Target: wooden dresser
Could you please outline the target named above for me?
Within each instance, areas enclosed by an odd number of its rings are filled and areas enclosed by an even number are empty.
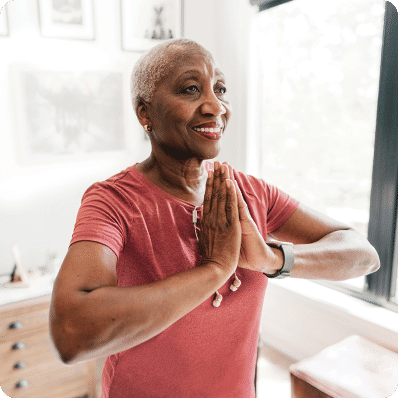
[[[77,365],[66,366],[57,358],[50,345],[49,338],[49,310],[51,295],[40,297],[0,306],[0,385],[4,393],[13,398],[96,398],[96,362],[89,362]]]

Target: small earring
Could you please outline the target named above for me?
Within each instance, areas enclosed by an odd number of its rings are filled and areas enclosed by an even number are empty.
[[[146,126],[145,124],[144,129],[146,132],[150,132],[151,130],[151,129],[147,124]]]
[[[216,295],[214,300],[213,301],[213,306],[215,307],[219,307],[223,298],[221,294],[218,293],[218,291],[216,291]]]
[[[241,285],[241,281],[239,279],[236,274],[236,271],[235,274],[235,278],[233,282],[230,286],[230,288],[232,291],[236,291],[239,287]]]

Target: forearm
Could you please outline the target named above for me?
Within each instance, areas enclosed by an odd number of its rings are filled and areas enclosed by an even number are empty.
[[[67,308],[60,303],[64,300],[61,296],[57,297],[58,304],[53,303],[51,312],[52,322],[52,336],[55,346],[64,362],[71,363],[89,360],[119,352],[130,348],[142,343],[158,334],[199,305],[213,294],[218,288],[224,284],[230,275],[209,263],[189,270],[178,273],[163,280],[140,286],[132,287],[103,287],[87,292],[76,292],[67,298]]]
[[[295,256],[295,261],[291,276],[298,278],[332,280],[336,281],[349,279],[359,277],[376,271],[380,266],[378,254],[364,236],[352,230],[340,230],[328,234],[318,241],[310,244],[298,244],[294,246]]]

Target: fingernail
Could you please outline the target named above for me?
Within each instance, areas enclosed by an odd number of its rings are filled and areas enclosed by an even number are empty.
[[[228,179],[227,178],[226,183],[227,187],[230,188],[231,186],[232,181]]]
[[[217,160],[214,164],[214,169],[215,171],[218,170],[219,166],[219,162],[218,164]]]

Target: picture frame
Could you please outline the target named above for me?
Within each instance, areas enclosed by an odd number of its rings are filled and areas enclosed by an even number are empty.
[[[180,38],[184,36],[184,0],[121,0],[121,40],[122,50],[129,51],[143,52],[160,43],[164,40],[174,38]]]
[[[94,16],[93,0],[38,0],[41,35],[44,37],[68,39],[95,40]]]
[[[123,88],[124,82],[122,71],[110,69],[79,72],[67,71],[48,70],[24,65],[14,65],[11,71],[14,98],[12,100],[15,112],[15,146],[17,150],[19,163],[25,165],[51,164],[74,161],[96,159],[125,153],[127,148],[126,143]]]
[[[1,6],[0,19],[0,36],[9,36],[8,18],[7,9],[7,4],[3,4],[5,5],[2,8]]]

